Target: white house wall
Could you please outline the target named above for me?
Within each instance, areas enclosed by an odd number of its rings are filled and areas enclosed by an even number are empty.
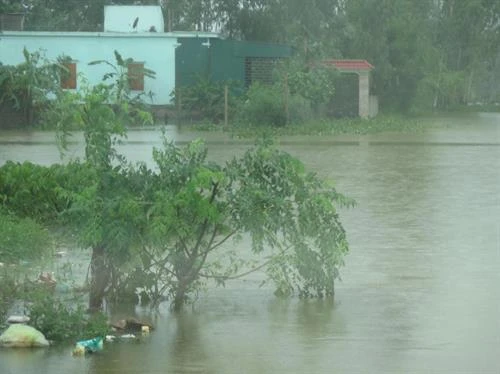
[[[118,51],[123,58],[132,58],[136,61],[143,62],[145,67],[156,72],[156,80],[145,77],[144,86],[144,92],[153,92],[153,100],[146,99],[153,105],[162,105],[169,104],[171,100],[170,95],[175,86],[175,47],[177,38],[167,34],[157,33],[136,33],[132,34],[108,33],[12,32],[2,32],[0,36],[0,62],[6,65],[15,65],[24,61],[23,48],[31,52],[44,49],[46,58],[53,60],[62,55],[68,56],[77,61],[77,72],[79,76],[77,84],[77,90],[83,83],[81,75],[85,76],[90,84],[95,84],[100,82],[104,74],[111,71],[111,67],[105,64],[87,65],[90,61],[105,60],[115,64],[114,50]]]

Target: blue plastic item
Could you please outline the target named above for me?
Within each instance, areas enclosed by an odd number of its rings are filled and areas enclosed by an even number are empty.
[[[84,349],[86,353],[94,353],[102,350],[103,348],[103,338],[101,337],[97,337],[92,339],[82,341],[78,341],[76,344],[77,347],[80,347]]]

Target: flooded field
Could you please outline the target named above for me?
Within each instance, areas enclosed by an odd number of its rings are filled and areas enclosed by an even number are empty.
[[[334,301],[316,300],[276,299],[269,288],[259,288],[262,275],[256,274],[220,289],[211,287],[195,305],[179,315],[171,314],[165,306],[154,316],[146,309],[112,311],[116,317],[133,313],[140,318],[150,319],[158,328],[143,341],[107,345],[103,353],[83,358],[72,358],[70,346],[30,351],[0,350],[0,374],[35,373],[215,373],[500,373],[500,114],[469,114],[464,116],[435,119],[439,124],[418,135],[388,134],[364,136],[282,138],[279,145],[323,176],[335,180],[338,190],[357,200],[357,207],[340,212],[351,244]],[[53,133],[0,131],[0,165],[8,160],[36,162],[47,165],[60,160]],[[171,127],[166,134],[180,144],[198,136],[206,138],[211,158],[221,162],[243,152],[251,142],[233,140],[220,133],[190,133]],[[131,160],[151,162],[151,147],[161,145],[160,132],[156,130],[131,131],[120,151]],[[76,136],[66,157],[82,156],[82,140]]]

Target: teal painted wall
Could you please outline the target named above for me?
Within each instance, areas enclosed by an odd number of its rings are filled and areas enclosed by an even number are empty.
[[[176,87],[188,85],[196,81],[197,77],[208,77],[209,73],[208,68],[209,48],[203,46],[200,44],[208,40],[204,38],[178,38],[178,44],[180,44],[175,51],[176,81]]]
[[[245,80],[245,59],[248,57],[260,57],[283,58],[292,56],[293,52],[291,46],[264,43],[240,41],[215,39],[197,38],[179,38],[177,42],[181,44],[176,49],[176,86],[190,85],[197,81],[198,77],[210,78],[216,81],[236,80],[244,84]],[[205,43],[210,39],[210,48],[201,43]]]
[[[77,73],[81,74],[77,85],[77,90],[86,85],[81,78],[82,74],[91,85],[99,83],[104,75],[110,71],[110,67],[105,64],[89,65],[90,61],[103,60],[114,63],[115,59],[113,51],[117,50],[124,58],[131,58],[145,63],[145,67],[156,72],[156,79],[145,79],[145,91],[154,93],[151,104],[156,105],[165,105],[170,104],[171,100],[170,94],[175,87],[175,68],[174,59],[177,36],[161,33],[116,33],[84,32],[6,32],[0,33],[0,62],[6,65],[16,65],[24,61],[23,47],[32,52],[42,49],[49,60],[56,60],[59,55],[66,55],[77,61]],[[150,100],[146,94],[143,99]]]

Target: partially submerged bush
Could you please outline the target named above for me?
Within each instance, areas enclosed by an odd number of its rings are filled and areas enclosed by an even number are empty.
[[[106,315],[99,313],[88,315],[81,304],[75,307],[63,302],[52,295],[40,294],[29,307],[30,324],[44,334],[48,340],[59,342],[63,341],[89,339],[100,336],[103,337],[109,332],[109,327]]]
[[[0,292],[0,326],[5,321],[6,315],[11,305],[17,297],[20,287],[18,283],[14,272],[8,267],[2,266],[0,269],[0,285],[1,283]]]

